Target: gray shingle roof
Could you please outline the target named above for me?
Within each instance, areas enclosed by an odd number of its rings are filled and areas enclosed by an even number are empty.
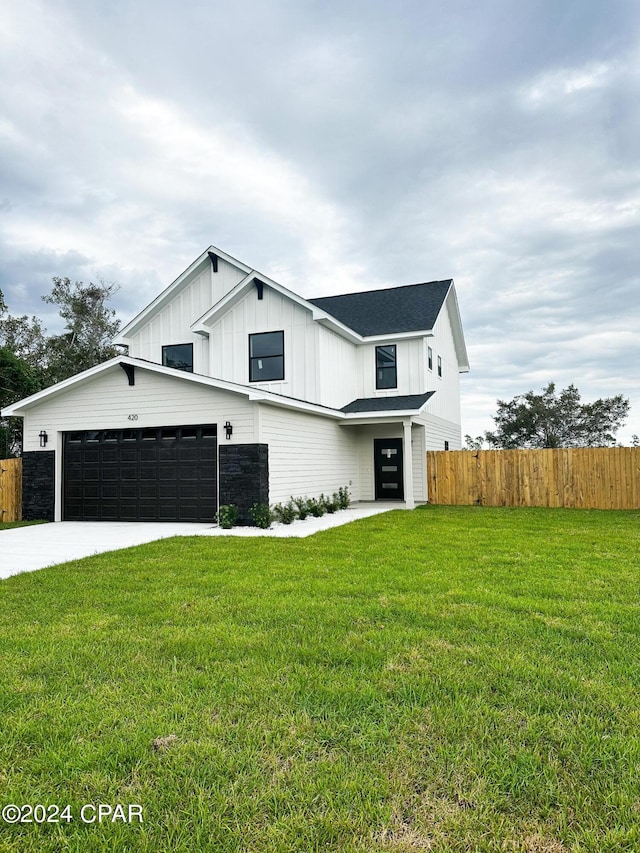
[[[435,392],[431,391],[424,394],[414,395],[407,395],[387,397],[365,398],[357,399],[342,407],[341,411],[345,413],[391,412],[396,411],[420,410],[425,403]]]
[[[330,314],[345,325],[363,336],[369,336],[426,330],[432,329],[452,283],[452,279],[385,289],[311,299],[308,301]]]

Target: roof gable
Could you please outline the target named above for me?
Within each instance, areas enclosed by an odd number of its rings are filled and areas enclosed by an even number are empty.
[[[309,302],[331,315],[345,325],[364,337],[428,330],[432,329],[452,284],[452,279],[405,286],[310,299]]]

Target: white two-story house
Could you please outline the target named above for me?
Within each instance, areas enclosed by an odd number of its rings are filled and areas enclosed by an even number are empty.
[[[469,367],[454,284],[449,280],[310,299],[304,298],[212,246],[124,328],[115,342],[123,346],[123,354],[8,407],[3,413],[24,418],[23,517],[56,520],[151,520],[212,521],[219,505],[235,503],[243,523],[252,504],[285,501],[292,495],[315,497],[348,485],[353,501],[396,500],[408,508],[427,500],[426,450],[461,447],[459,374]]]

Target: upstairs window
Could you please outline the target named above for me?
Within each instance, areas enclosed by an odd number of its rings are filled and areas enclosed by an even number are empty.
[[[193,372],[193,344],[181,344],[165,346],[162,347],[162,365],[188,372]]]
[[[438,377],[442,378],[442,360],[440,356],[438,356],[437,361],[437,373]]]
[[[427,359],[429,372],[433,370],[433,352],[432,348],[428,345],[428,357]]]
[[[284,379],[284,331],[249,334],[249,381],[253,382],[264,381],[275,381]]]
[[[384,389],[397,388],[397,374],[396,351],[396,345],[376,346],[376,389]]]

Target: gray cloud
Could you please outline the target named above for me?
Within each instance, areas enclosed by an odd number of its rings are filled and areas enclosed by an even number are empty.
[[[632,419],[626,434],[640,431],[640,385],[636,331],[640,318],[640,183],[638,98],[640,94],[639,9],[634,2],[465,2],[310,2],[169,3],[73,0],[51,6],[42,0],[0,1],[0,285],[13,312],[41,312],[52,275],[114,279],[123,284],[115,305],[127,320],[212,242],[307,296],[454,276],[457,284],[473,371],[463,379],[465,432],[490,428],[495,402],[555,380],[561,386],[575,381],[586,399],[621,392],[632,398]]]

